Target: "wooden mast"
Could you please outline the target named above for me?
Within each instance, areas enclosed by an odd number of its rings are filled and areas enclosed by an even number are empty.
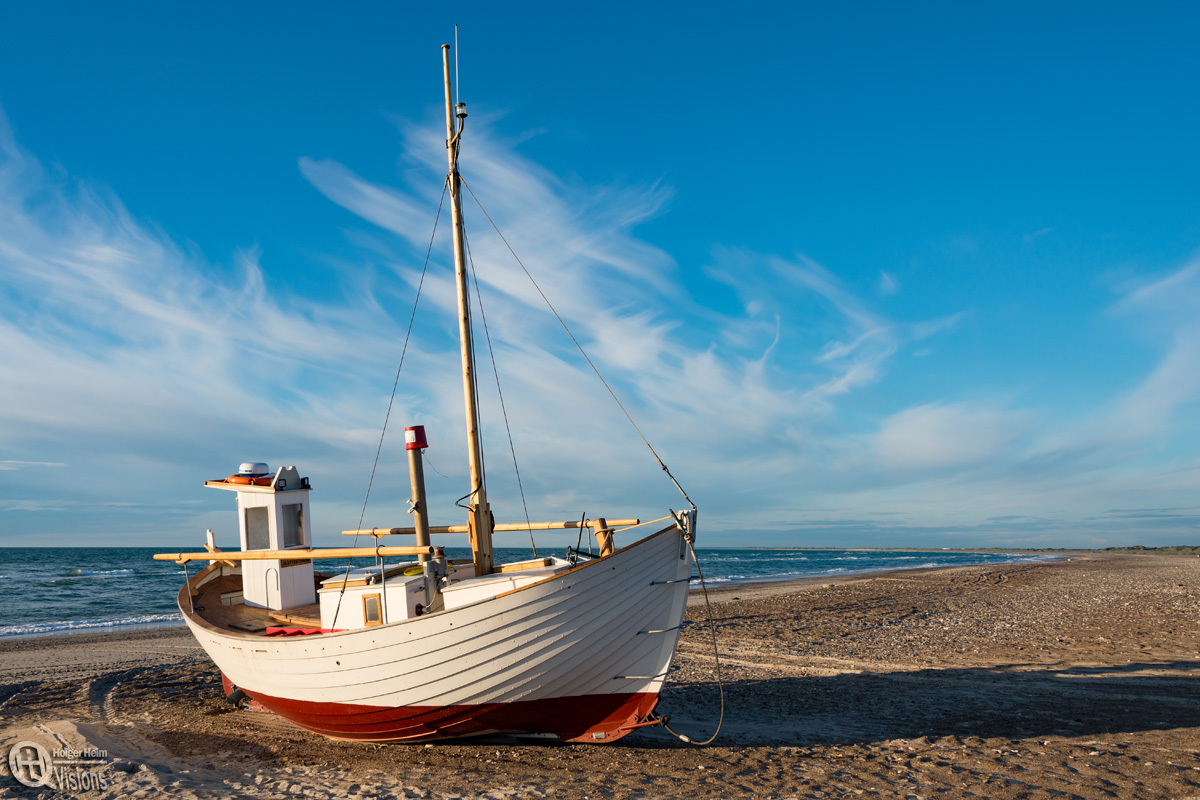
[[[461,183],[457,168],[457,159],[459,140],[466,114],[464,105],[455,110],[452,98],[449,56],[450,45],[442,45],[443,57],[449,170],[448,175],[450,193],[461,351],[468,443],[468,461],[471,485],[468,505],[469,513],[468,525],[476,575],[491,574],[493,565],[492,544],[492,517],[484,486],[482,452],[479,438],[472,337],[469,313],[470,308],[469,289],[465,265],[461,210]]]

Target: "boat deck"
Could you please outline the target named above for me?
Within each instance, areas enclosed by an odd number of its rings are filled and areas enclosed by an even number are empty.
[[[222,595],[242,591],[242,579],[239,574],[217,578],[203,585],[198,595],[193,598],[193,607],[196,614],[213,625],[242,633],[264,633],[269,628],[279,627],[321,629],[320,608],[318,603],[275,611],[241,604],[227,605],[222,604]],[[320,580],[329,576],[317,576],[318,585]]]
[[[194,587],[190,606],[194,614],[217,628],[241,634],[274,635],[281,633],[271,629],[288,628],[293,632],[324,631],[320,602],[277,610],[247,605],[242,602],[243,576],[235,573],[212,576],[197,575],[195,581],[202,583],[197,591]],[[572,569],[572,565],[562,559],[543,557],[520,562],[498,565],[494,573],[476,578],[471,562],[451,561],[451,584],[442,590],[447,611],[510,592]],[[350,572],[351,579],[316,573],[314,579],[318,595],[336,589],[355,591],[368,588],[378,592],[386,586]],[[393,578],[392,586],[401,585],[405,579],[399,576],[414,564],[402,564],[389,567],[385,574]],[[337,626],[338,630],[363,626],[350,615],[348,623]],[[181,593],[181,600],[186,610],[186,596]],[[462,578],[454,579],[457,573],[464,573]]]

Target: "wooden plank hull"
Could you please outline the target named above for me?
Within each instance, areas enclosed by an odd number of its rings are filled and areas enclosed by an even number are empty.
[[[267,709],[280,715],[297,726],[331,738],[377,742],[423,741],[431,739],[465,737],[501,733],[540,736],[567,741],[612,742],[639,727],[658,702],[658,693],[638,693],[630,695],[607,694],[551,698],[506,703],[392,708],[345,704],[298,701],[257,693],[253,697]]]
[[[379,626],[310,636],[271,638],[235,633],[208,623],[200,613],[188,613],[185,596],[180,603],[192,632],[229,681],[266,707],[300,727],[336,738],[370,741],[414,741],[495,733],[528,734],[577,741],[613,741],[639,726],[654,707],[673,657],[686,604],[691,557],[681,531],[673,526],[603,558],[516,591],[453,610]]]

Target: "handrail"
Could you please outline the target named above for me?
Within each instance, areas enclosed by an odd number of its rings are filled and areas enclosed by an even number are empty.
[[[577,520],[570,521],[531,523],[499,523],[494,526],[493,531],[551,530],[579,528],[581,523]],[[341,535],[366,535],[379,536],[399,534],[415,534],[415,528],[371,528],[373,529],[343,530]],[[468,532],[469,525],[452,525],[450,526],[430,526],[429,530],[431,534],[460,533]],[[631,519],[606,519],[606,527],[613,528],[624,526],[638,526],[642,524],[638,518]],[[596,527],[599,520],[587,520],[584,524],[588,527]]]
[[[668,515],[657,519],[641,522],[637,519],[631,520],[608,520],[609,526],[625,525],[629,526],[612,531],[614,534],[621,533],[640,527],[650,525],[670,519],[674,519],[673,515]]]
[[[333,558],[352,558],[376,556],[425,555],[434,555],[437,548],[430,546],[379,546],[377,547],[339,548],[326,548],[318,549],[302,548],[283,550],[255,550],[236,552],[222,551],[218,553],[202,552],[161,553],[153,555],[153,560],[171,561],[182,564],[192,561],[302,560]]]

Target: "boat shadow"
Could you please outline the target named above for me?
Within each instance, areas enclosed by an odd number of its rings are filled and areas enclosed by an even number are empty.
[[[809,746],[858,744],[898,739],[969,737],[1020,739],[1060,737],[1098,737],[1130,732],[1200,727],[1200,661],[1144,661],[1115,666],[1069,666],[1017,663],[981,668],[932,668],[896,672],[846,672],[834,675],[727,681],[725,685],[725,719],[718,745]],[[671,717],[671,728],[698,741],[710,737],[719,716],[719,697],[714,681],[669,685],[658,711]],[[645,747],[684,746],[660,728],[632,733],[622,743]]]

